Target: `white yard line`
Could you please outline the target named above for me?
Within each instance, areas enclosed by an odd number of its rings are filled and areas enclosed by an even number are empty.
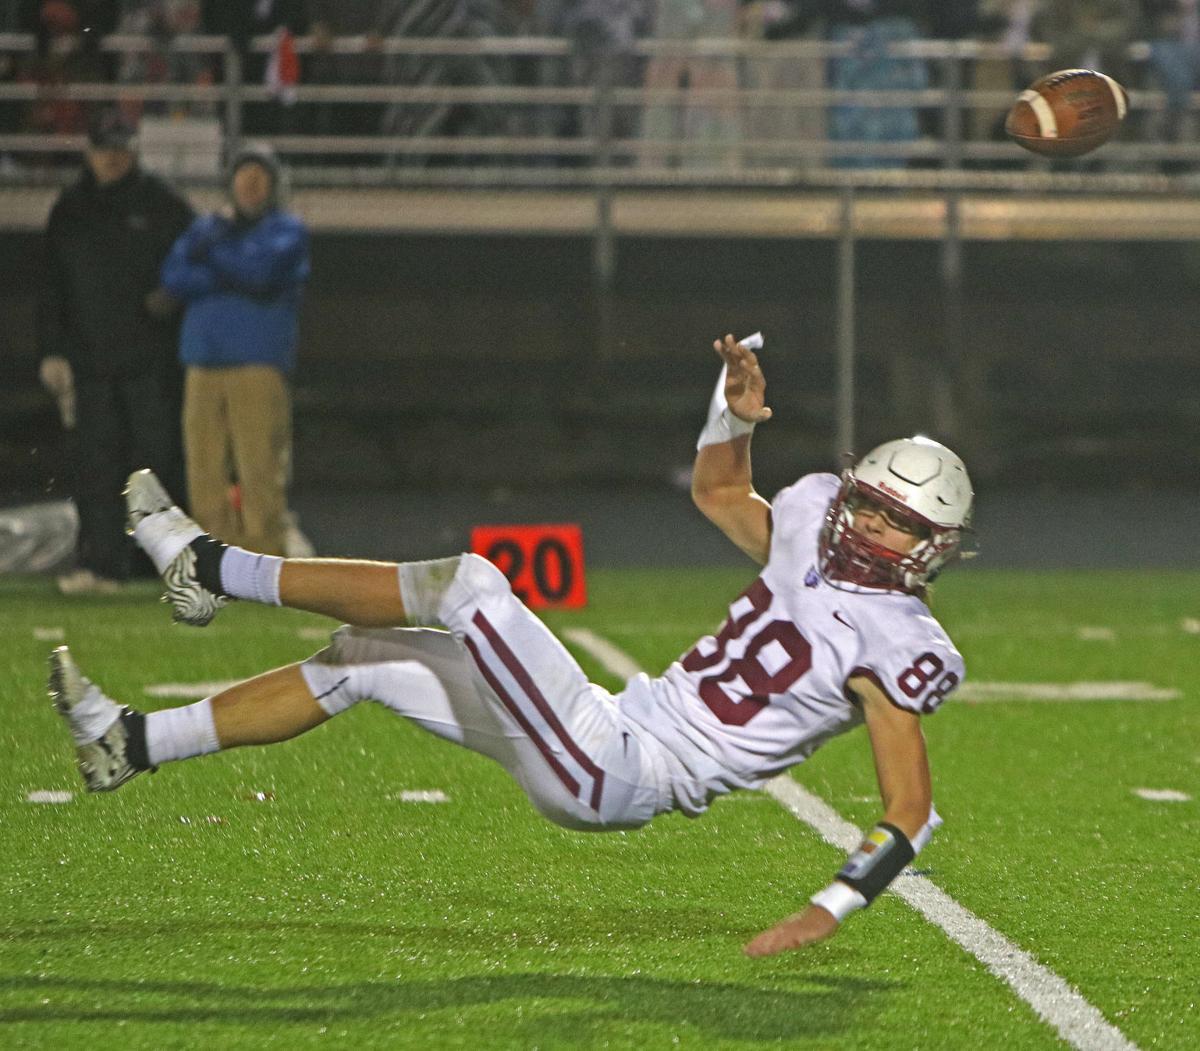
[[[644,671],[627,653],[603,637],[585,628],[570,628],[563,631],[564,636],[594,657],[607,671],[623,680],[627,680]]]
[[[951,698],[971,703],[1012,700],[1039,701],[1116,701],[1153,702],[1177,699],[1181,696],[1180,690],[1160,688],[1145,682],[1099,681],[1080,681],[1065,683],[1033,683],[985,681],[975,682],[968,680],[953,694]]]
[[[1137,1051],[1136,1047],[1074,988],[923,877],[917,877],[909,868],[890,889],[1005,982],[1073,1047],[1083,1051]],[[796,817],[810,826],[827,842],[849,853],[860,843],[863,832],[785,774],[768,781],[766,791]],[[633,659],[604,638],[587,629],[567,629],[563,635],[589,653],[611,673],[625,680],[641,670]]]
[[[916,877],[910,868],[890,889],[1005,982],[1072,1046],[1083,1051],[1131,1051],[1135,1046],[1071,985],[1041,964],[925,878]],[[863,839],[861,831],[785,774],[767,783],[765,790],[795,816],[815,829],[823,839],[849,853]]]

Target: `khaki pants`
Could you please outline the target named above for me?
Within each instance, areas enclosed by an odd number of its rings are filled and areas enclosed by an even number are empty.
[[[223,368],[187,368],[184,402],[184,439],[191,513],[201,527],[221,541],[258,552],[283,555],[286,529],[286,488],[290,472],[291,440],[291,401],[286,379],[280,371],[270,366],[253,365]],[[236,480],[242,493],[240,513],[230,501],[230,487]]]

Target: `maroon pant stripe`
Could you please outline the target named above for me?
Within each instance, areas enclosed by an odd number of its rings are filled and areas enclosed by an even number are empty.
[[[472,622],[484,636],[507,669],[569,753],[586,773],[593,777],[593,787],[589,804],[592,809],[598,812],[603,785],[604,774],[572,739],[548,703],[527,671],[481,611],[476,611]]]
[[[527,735],[533,742],[560,780],[577,799],[579,795],[580,785],[555,757],[547,744],[517,706],[511,697],[483,660],[474,642],[468,635],[464,640],[476,664],[490,686]]]

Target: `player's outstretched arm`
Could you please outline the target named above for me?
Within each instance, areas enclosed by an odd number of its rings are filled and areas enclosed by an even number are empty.
[[[850,858],[830,886],[815,896],[805,910],[788,917],[753,939],[744,949],[749,956],[766,956],[812,944],[832,936],[848,914],[869,904],[914,857],[932,808],[932,793],[924,740],[917,714],[894,706],[880,687],[867,677],[855,677],[848,685],[863,704],[885,815]]]
[[[692,495],[697,507],[742,550],[761,565],[766,563],[770,546],[770,505],[753,489],[750,453],[750,432],[754,425],[770,418],[773,412],[765,403],[765,379],[753,349],[727,335],[714,343],[714,348],[725,363],[724,407],[715,402],[709,420],[701,437],[693,470]]]

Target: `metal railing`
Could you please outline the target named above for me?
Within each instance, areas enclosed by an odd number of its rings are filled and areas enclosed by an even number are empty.
[[[376,56],[383,67],[394,59],[477,61],[486,83],[467,85],[384,83],[300,83],[288,91],[293,113],[346,106],[470,108],[492,126],[484,133],[420,135],[374,134],[319,134],[277,130],[258,135],[298,162],[296,180],[310,184],[347,182],[346,168],[368,168],[357,175],[368,182],[420,183],[412,167],[461,168],[460,172],[439,170],[433,182],[472,185],[569,185],[581,181],[571,166],[630,168],[649,181],[759,183],[763,167],[774,170],[825,168],[860,159],[953,170],[994,165],[1046,171],[1046,162],[1023,153],[1011,143],[970,134],[971,115],[1004,113],[1015,92],[971,87],[968,71],[982,63],[1021,64],[1031,77],[1049,68],[1050,51],[1044,44],[1030,44],[1015,58],[1001,46],[970,41],[918,41],[890,44],[888,58],[922,60],[935,86],[918,90],[864,91],[812,87],[750,87],[744,82],[782,64],[804,64],[812,80],[823,82],[824,63],[853,53],[849,44],[818,41],[761,42],[732,39],[642,40],[625,53],[581,56],[566,39],[547,38],[434,39],[342,37],[323,52],[329,56]],[[267,85],[245,79],[243,55],[224,37],[180,35],[167,44],[168,54],[210,56],[218,79],[212,84],[7,82],[0,84],[0,103],[113,102],[162,104],[179,112],[198,107],[219,114],[227,154],[242,138],[247,107],[274,104],[277,96]],[[834,140],[826,136],[755,135],[755,118],[773,113],[808,114],[818,126],[824,113],[842,107],[919,110],[935,128],[903,141]],[[1105,146],[1102,162],[1108,170],[1147,170],[1165,162],[1200,162],[1200,141],[1161,142],[1143,127],[1169,108],[1161,90],[1130,90],[1130,134]],[[655,87],[628,83],[630,62],[640,66],[675,60],[716,62],[741,84],[723,87]],[[725,123],[723,142],[697,141],[682,132],[665,138],[644,136],[635,129],[647,109],[708,110]],[[504,83],[506,60],[528,58],[545,65],[583,59],[589,63],[588,82],[569,85]],[[0,135],[0,150],[17,161],[79,149],[81,136],[12,132]],[[580,134],[512,132],[514,122],[531,126],[552,110],[573,111]],[[112,35],[102,41],[102,51],[127,55],[159,50],[163,43],[148,37]],[[0,35],[0,53],[32,55],[35,39],[29,34]],[[1129,48],[1130,64],[1145,64],[1151,52],[1147,44]],[[253,53],[269,53],[274,39],[265,36],[252,42]],[[312,38],[300,38],[296,48],[302,55],[317,52]],[[51,177],[44,167],[26,174],[30,180]],[[1200,96],[1193,96],[1187,119],[1200,107]],[[327,163],[353,155],[352,164]]]
[[[330,134],[271,130],[256,135],[292,161],[292,180],[297,186],[342,187],[546,188],[587,191],[594,199],[593,264],[602,306],[598,348],[609,346],[604,319],[616,265],[615,194],[628,189],[724,188],[834,193],[838,202],[837,238],[837,451],[855,447],[855,284],[856,208],[863,192],[936,192],[946,205],[939,273],[945,312],[944,347],[962,347],[963,195],[1089,194],[1192,197],[1199,185],[1194,177],[1160,174],[1164,162],[1200,164],[1200,141],[1164,142],[1147,135],[1150,118],[1168,110],[1162,91],[1131,89],[1126,136],[1104,146],[1102,153],[1059,170],[1010,143],[971,135],[972,115],[1005,113],[1015,91],[970,88],[967,70],[974,63],[1020,61],[1030,80],[1049,68],[1050,51],[1043,45],[1028,45],[1016,59],[1001,47],[973,42],[922,41],[889,46],[888,57],[922,59],[933,73],[934,88],[887,92],[741,86],[748,71],[782,63],[809,63],[818,82],[825,62],[850,54],[849,45],[810,41],[771,43],[720,39],[687,41],[639,41],[627,55],[592,55],[588,84],[527,86],[496,82],[471,86],[417,85],[400,83],[298,84],[292,91],[291,113],[355,104],[382,107],[469,107],[479,112],[572,110],[580,134],[518,133],[496,122],[490,132],[453,135]],[[242,141],[248,109],[277,103],[269,87],[245,80],[243,57],[225,37],[177,36],[170,51],[212,56],[221,76],[212,84],[118,83],[0,83],[0,104],[53,100],[163,104],[183,113],[200,106],[219,124],[218,151],[227,158]],[[843,106],[916,109],[935,118],[918,138],[894,142],[746,135],[746,117],[772,110],[815,115]],[[495,60],[519,57],[560,64],[581,57],[567,40],[539,38],[461,40],[345,37],[332,41],[331,55]],[[16,163],[0,173],[0,187],[59,183],[73,176],[77,164],[53,161],[84,147],[84,136],[27,133],[0,133],[0,151]],[[646,87],[619,82],[631,58],[640,63],[678,59],[724,62],[739,75],[739,86],[718,88]],[[724,107],[735,133],[719,143],[693,141],[683,133],[666,138],[643,137],[630,117],[653,107]],[[119,53],[154,51],[161,42],[144,37],[110,36],[102,48]],[[31,54],[33,36],[0,35],[0,52]],[[890,162],[894,167],[842,168],[837,163],[865,159]],[[1145,63],[1150,49],[1139,43],[1128,51],[1131,63]],[[220,157],[209,176],[176,175],[184,182],[216,181]],[[1192,94],[1186,116],[1190,121],[1200,109],[1200,95]],[[270,52],[272,38],[255,39],[252,52]],[[311,38],[296,42],[301,55],[315,50]],[[944,368],[951,375],[958,366],[948,349]],[[953,435],[953,420],[940,427]]]

